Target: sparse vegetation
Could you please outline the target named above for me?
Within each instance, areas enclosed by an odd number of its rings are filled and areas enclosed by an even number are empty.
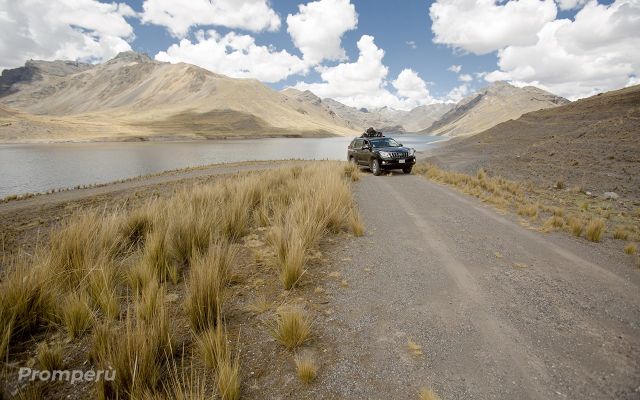
[[[640,228],[637,215],[621,202],[606,202],[585,192],[582,186],[577,186],[572,190],[555,191],[536,187],[530,182],[518,182],[510,181],[498,176],[492,177],[482,168],[474,175],[443,170],[432,164],[420,164],[413,170],[431,180],[454,186],[463,192],[490,204],[499,209],[516,213],[536,224],[541,224],[542,231],[564,230],[577,237],[582,237],[593,242],[601,242],[609,231],[611,237],[621,240],[637,240],[640,236]],[[564,186],[564,181],[560,181],[553,187]],[[529,226],[529,221],[521,221],[524,225]]]
[[[637,247],[634,243],[630,243],[626,245],[624,249],[625,253],[631,255],[635,254],[637,251]]]
[[[424,387],[420,389],[419,394],[419,400],[440,400],[440,397],[431,389]]]
[[[311,332],[311,323],[309,318],[302,309],[295,307],[288,306],[280,309],[277,314],[277,319],[274,326],[270,327],[273,337],[280,342],[284,346],[290,350],[292,350],[300,346],[310,338]]]
[[[99,209],[82,209],[53,228],[44,244],[23,260],[13,260],[0,281],[0,357],[11,360],[13,350],[36,336],[41,344],[36,359],[43,366],[58,366],[68,351],[77,352],[89,342],[89,361],[96,370],[111,367],[116,371],[116,380],[99,382],[96,395],[101,398],[210,398],[215,387],[198,383],[186,370],[199,374],[196,369],[176,364],[176,357],[199,357],[215,376],[218,395],[224,399],[237,399],[240,394],[240,352],[232,350],[223,325],[225,306],[244,277],[234,274],[238,263],[250,260],[241,244],[248,233],[260,235],[261,267],[277,266],[285,288],[294,289],[321,258],[319,248],[324,237],[330,233],[345,232],[361,235],[364,229],[349,189],[350,181],[357,180],[359,171],[348,172],[342,163],[329,162],[241,175],[201,185],[176,189],[174,193],[135,205]],[[272,334],[287,348],[294,349],[307,342],[311,335],[311,316],[300,308],[286,307],[278,311]],[[62,331],[70,340],[61,348],[50,336]],[[265,312],[276,306],[264,299],[255,312]]]
[[[314,381],[316,377],[318,367],[315,359],[312,353],[304,351],[303,352],[297,353],[294,357],[297,373],[299,378],[303,383],[308,384]]]
[[[60,345],[56,345],[50,346],[46,342],[40,343],[37,348],[37,356],[38,366],[43,370],[53,371],[54,370],[59,370],[63,368],[63,360],[62,349]]]
[[[589,240],[593,242],[597,242],[601,241],[602,236],[605,230],[605,221],[599,217],[598,219],[594,219],[590,221],[587,225],[585,233],[585,237]]]

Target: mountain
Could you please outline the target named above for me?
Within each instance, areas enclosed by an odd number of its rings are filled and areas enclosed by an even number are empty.
[[[568,100],[532,86],[519,88],[504,82],[497,82],[463,99],[429,127],[420,132],[425,134],[448,136],[465,136],[472,135],[490,128],[501,122],[518,118],[525,113],[557,106],[569,103]]]
[[[249,137],[275,135],[279,136],[340,135],[355,134],[348,123],[322,107],[307,103],[292,102],[290,98],[269,88],[256,80],[231,78],[185,63],[173,64],[155,61],[143,54],[125,52],[102,64],[93,65],[60,61],[49,62],[37,61],[27,62],[24,67],[3,71],[0,81],[0,103],[28,115],[47,116],[52,122],[49,138],[53,140],[87,140],[135,137],[211,137],[242,136]],[[10,137],[16,141],[11,126],[5,127],[0,132],[0,141]],[[26,132],[24,139],[41,138],[42,132]],[[74,131],[87,131],[85,135]]]
[[[453,106],[449,104],[436,104],[420,106],[409,111],[397,110],[387,107],[370,110],[351,107],[330,98],[321,99],[310,91],[301,91],[291,88],[286,88],[282,93],[300,102],[308,102],[322,107],[329,112],[333,112],[337,116],[346,121],[350,127],[359,130],[363,130],[369,127],[373,127],[386,132],[415,132],[429,126],[441,116],[452,108]]]
[[[609,92],[560,106],[525,114],[518,119],[501,123],[490,129],[471,137],[456,138],[444,143],[441,148],[436,149],[432,161],[454,169],[472,173],[482,166],[493,174],[523,181],[532,180],[549,186],[561,180],[569,188],[577,186],[589,191],[598,192],[613,191],[622,196],[640,198],[640,85]]]

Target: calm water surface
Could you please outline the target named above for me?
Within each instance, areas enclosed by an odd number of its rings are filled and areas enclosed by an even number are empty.
[[[276,138],[245,140],[169,142],[101,143],[0,145],[0,198],[10,195],[51,190],[98,183],[102,183],[175,169],[217,163],[264,160],[302,159],[315,160],[345,160],[347,146],[352,138],[344,137],[326,138]],[[429,144],[442,138],[420,135],[396,135],[397,140],[419,151],[427,148]]]

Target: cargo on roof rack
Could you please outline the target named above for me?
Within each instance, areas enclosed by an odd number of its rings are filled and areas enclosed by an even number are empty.
[[[382,137],[384,136],[381,131],[377,131],[372,127],[370,127],[360,136],[364,138],[367,137]]]

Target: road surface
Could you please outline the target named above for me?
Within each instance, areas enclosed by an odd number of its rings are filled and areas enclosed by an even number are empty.
[[[420,386],[431,387],[444,399],[640,399],[640,272],[626,254],[612,254],[601,246],[560,233],[544,234],[521,227],[515,218],[501,215],[477,200],[418,176],[399,175],[375,177],[368,174],[355,187],[357,201],[367,229],[366,236],[345,242],[331,258],[348,287],[334,286],[333,311],[327,322],[327,334],[334,338],[337,363],[326,367],[314,393],[324,398],[381,399],[415,399]],[[422,348],[409,350],[409,341]]]

